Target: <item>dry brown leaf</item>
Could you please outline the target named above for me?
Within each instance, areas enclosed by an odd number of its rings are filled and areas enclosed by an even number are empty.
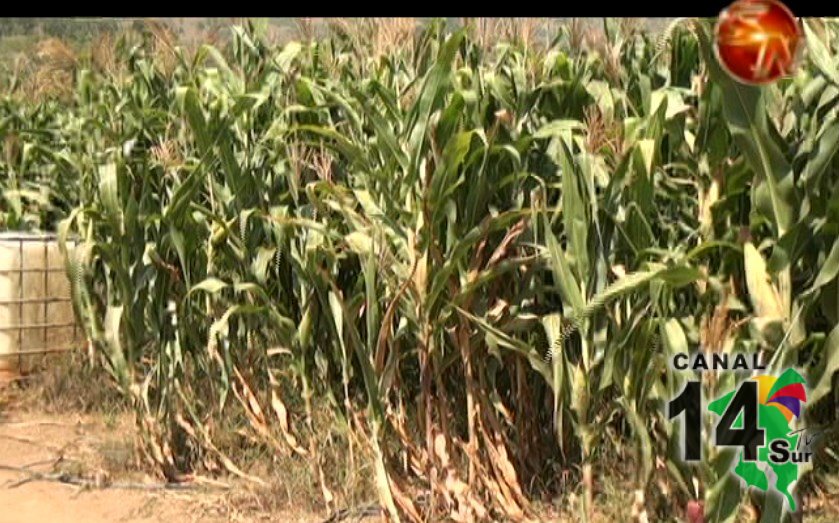
[[[272,388],[271,395],[271,406],[280,423],[280,428],[287,443],[291,448],[295,452],[302,456],[308,455],[308,452],[299,443],[296,437],[292,434],[289,421],[289,417],[287,408],[277,392],[279,387],[275,377],[269,371],[269,377]]]

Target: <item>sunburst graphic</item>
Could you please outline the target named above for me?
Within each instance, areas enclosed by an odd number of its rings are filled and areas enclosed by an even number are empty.
[[[792,73],[795,67],[802,42],[802,33],[800,25],[788,8],[777,0],[738,0],[721,13],[716,28],[715,47],[719,61],[728,72],[740,82],[752,84],[765,84]]]

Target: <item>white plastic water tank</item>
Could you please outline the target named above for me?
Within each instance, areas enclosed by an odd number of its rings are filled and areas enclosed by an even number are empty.
[[[76,328],[71,299],[71,287],[65,271],[65,264],[54,234],[5,232],[0,234],[0,379],[12,377],[29,371],[38,356],[48,353],[71,349],[77,342],[80,331]]]

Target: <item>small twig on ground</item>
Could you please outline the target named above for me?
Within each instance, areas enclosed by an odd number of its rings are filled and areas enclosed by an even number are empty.
[[[359,521],[366,517],[373,517],[382,515],[382,508],[377,504],[371,504],[350,509],[344,509],[336,511],[328,518],[321,523],[337,523],[351,518],[355,518]]]
[[[44,465],[51,465],[53,469],[64,459],[63,456],[59,456],[56,458],[48,459],[32,462],[22,466],[22,468],[26,469],[30,469],[37,466]]]
[[[191,481],[197,484],[205,485],[218,488],[224,490],[229,490],[232,488],[229,484],[222,481],[218,480],[199,475],[191,475]]]
[[[37,426],[47,426],[70,427],[76,428],[78,424],[74,423],[63,423],[47,420],[37,420],[21,422],[19,421],[12,421],[0,420],[0,426],[11,428],[19,428]]]
[[[51,481],[68,484],[82,486],[85,480],[74,477],[66,473],[44,473],[32,471],[22,467],[16,467],[4,465],[0,465],[0,470],[18,472],[27,476],[9,485],[7,488],[15,488],[32,481]]]
[[[48,481],[77,486],[83,488],[137,490],[193,490],[198,488],[195,484],[173,483],[161,483],[111,482],[98,481],[84,478],[66,473],[44,473],[32,471],[22,467],[17,467],[0,464],[0,470],[16,472],[27,476],[7,487],[8,488],[15,488],[31,481]],[[204,484],[204,489],[211,486]],[[217,486],[214,488],[222,488]]]

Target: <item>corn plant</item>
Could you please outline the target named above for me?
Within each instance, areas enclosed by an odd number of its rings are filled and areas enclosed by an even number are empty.
[[[809,60],[795,78],[766,89],[739,86],[721,72],[712,57],[706,23],[678,20],[659,38],[605,21],[606,40],[581,48],[567,29],[543,49],[518,40],[487,46],[467,28],[451,31],[438,21],[403,35],[411,45],[364,48],[364,41],[345,32],[280,46],[268,45],[257,28],[235,28],[228,48],[173,49],[164,61],[147,40],[119,46],[122,71],[79,70],[72,104],[32,106],[10,98],[1,106],[4,137],[22,141],[30,162],[6,155],[4,209],[23,217],[19,187],[36,165],[50,165],[53,214],[64,218],[58,231],[81,241],[67,256],[78,317],[107,370],[135,409],[145,458],[172,482],[200,468],[226,471],[260,482],[220,446],[225,418],[235,415],[254,443],[310,462],[331,509],[339,486],[323,463],[317,411],[325,404],[343,430],[351,468],[369,461],[381,505],[393,520],[537,520],[541,515],[533,500],[539,490],[557,493],[580,484],[578,516],[594,518],[598,484],[618,455],[633,460],[641,509],[670,513],[701,497],[713,519],[728,519],[746,495],[724,474],[732,454],[713,456],[709,466],[685,467],[661,408],[687,377],[668,370],[671,355],[694,349],[765,351],[776,367],[803,365],[813,382],[811,415],[815,423],[834,424],[837,348],[835,292],[839,261],[834,194],[836,67],[828,41],[834,27],[809,25]]]

